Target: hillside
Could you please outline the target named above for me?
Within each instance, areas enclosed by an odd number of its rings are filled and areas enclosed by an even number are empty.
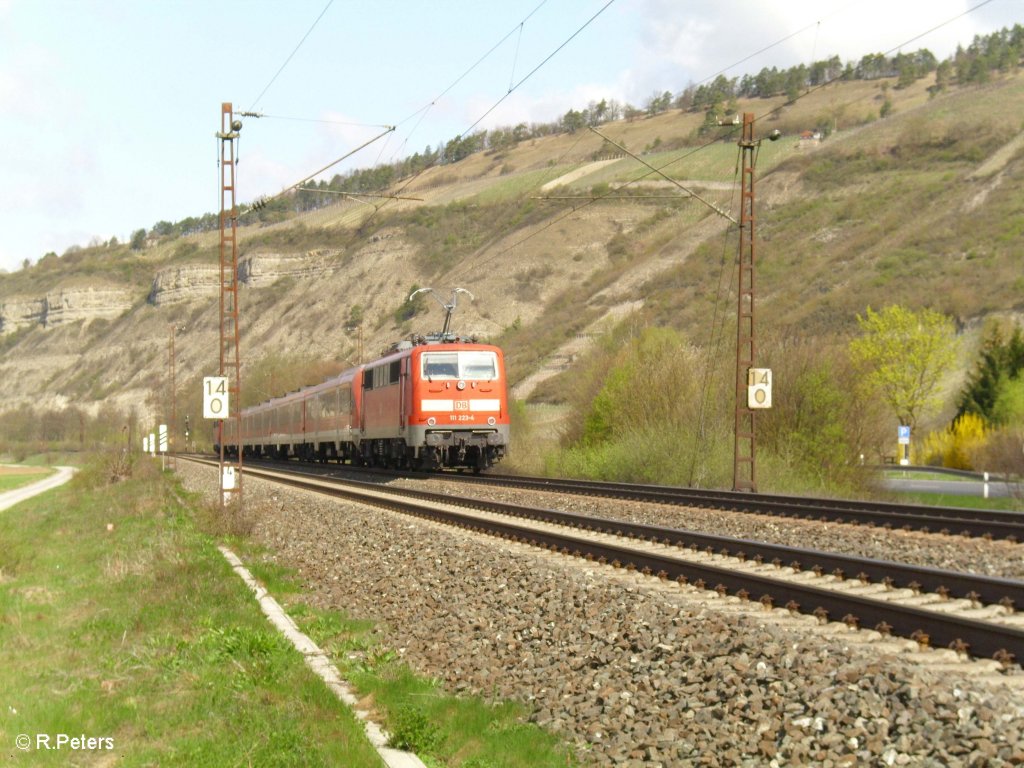
[[[699,347],[710,337],[709,315],[734,312],[728,289],[737,239],[727,221],[629,157],[613,155],[598,134],[584,130],[525,141],[507,150],[482,152],[419,174],[401,193],[422,201],[341,202],[271,225],[241,228],[243,384],[249,370],[263,388],[273,386],[259,370],[261,359],[319,361],[324,372],[371,356],[396,338],[440,327],[441,309],[428,298],[410,320],[402,317],[406,298],[414,286],[432,286],[445,297],[455,285],[470,290],[476,300],[460,302],[454,325],[460,331],[504,343],[517,394],[558,402],[583,350],[600,331],[626,315],[635,323],[673,326]],[[1019,255],[1024,200],[1024,75],[1015,73],[929,98],[930,77],[898,90],[894,80],[836,82],[757,122],[759,136],[780,129],[782,140],[762,143],[757,164],[758,302],[761,333],[768,338],[823,338],[850,333],[864,307],[895,303],[932,307],[953,316],[970,339],[987,315],[1024,313],[1024,284]],[[137,410],[148,423],[166,400],[169,333],[175,326],[180,412],[197,411],[197,377],[215,372],[217,349],[217,235],[206,234],[156,241],[140,252],[121,244],[79,249],[0,278],[0,390],[5,410],[78,406],[94,413],[102,406]],[[693,139],[705,116],[673,109],[652,117],[603,124],[599,130],[726,211],[739,209],[735,138],[698,148]],[[738,110],[766,116],[786,99],[740,100]],[[834,129],[823,141],[798,138],[825,118]],[[877,117],[885,96],[893,103],[887,118]],[[247,401],[278,393],[251,389]]]

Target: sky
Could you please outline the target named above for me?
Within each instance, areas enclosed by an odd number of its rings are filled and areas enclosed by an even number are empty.
[[[941,59],[979,35],[1024,22],[1024,0],[818,0],[808,3],[753,0],[325,0],[0,0],[0,270],[14,271],[48,253],[115,237],[125,242],[135,230],[220,209],[217,131],[223,102],[266,116],[244,119],[238,146],[237,189],[240,204],[281,191],[393,126],[397,129],[327,173],[388,162],[445,142],[467,130],[549,121],[604,97],[642,107],[653,94],[680,90],[720,73],[733,78],[771,65],[782,68],[838,55],[845,62],[870,53],[927,48]]]

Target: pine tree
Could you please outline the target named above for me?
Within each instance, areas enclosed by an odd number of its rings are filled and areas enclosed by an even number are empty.
[[[998,328],[993,329],[985,339],[974,370],[960,395],[958,406],[957,418],[969,413],[980,415],[990,423],[996,422],[995,407],[1002,391],[1010,381],[1018,379],[1024,367],[1024,335],[1018,325],[1009,340],[1005,342]]]

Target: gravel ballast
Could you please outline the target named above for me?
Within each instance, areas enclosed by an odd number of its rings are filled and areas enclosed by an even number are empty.
[[[247,478],[246,512],[253,517],[254,537],[301,574],[313,603],[379,622],[380,641],[400,651],[417,672],[441,679],[448,690],[526,701],[536,722],[559,733],[598,765],[821,765],[995,766],[1024,764],[1024,676],[1017,667],[1002,672],[994,662],[964,661],[948,651],[919,651],[913,643],[890,639],[747,603],[399,515]],[[177,469],[186,486],[216,497],[217,471],[182,461]],[[849,529],[862,538],[864,529],[830,524],[828,534]]]

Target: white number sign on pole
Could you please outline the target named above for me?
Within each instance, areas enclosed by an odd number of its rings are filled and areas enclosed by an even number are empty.
[[[772,369],[752,368],[748,370],[748,409],[768,409],[772,407]]]
[[[203,417],[207,419],[225,419],[229,417],[229,404],[228,381],[227,377],[203,377]]]

